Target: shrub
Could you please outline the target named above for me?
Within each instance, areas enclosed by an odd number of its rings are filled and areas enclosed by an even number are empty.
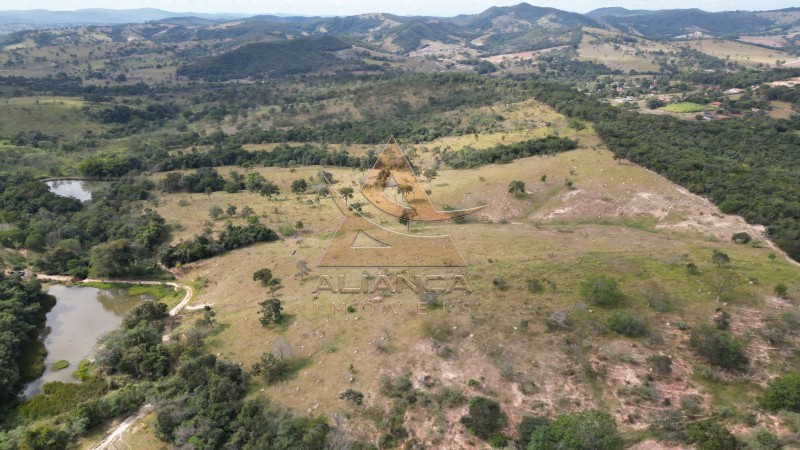
[[[763,407],[772,411],[785,410],[793,412],[800,412],[800,372],[794,372],[785,374],[769,382],[768,387],[764,395],[760,400]]]
[[[695,446],[699,450],[734,450],[740,448],[739,442],[733,434],[717,421],[707,420],[706,421],[694,422],[688,425],[686,431],[687,441]]]
[[[347,401],[356,405],[362,405],[364,396],[361,392],[352,389],[348,389],[340,394],[339,398]]]
[[[437,395],[437,399],[443,408],[450,408],[454,407],[459,406],[465,402],[466,398],[461,391],[456,388],[446,387],[448,386],[443,386],[439,388]]]
[[[381,383],[380,392],[384,395],[391,398],[396,398],[404,401],[409,404],[415,403],[417,399],[417,394],[409,378],[400,376],[393,380],[387,377],[381,378]]]
[[[533,435],[540,429],[546,427],[551,421],[546,417],[538,417],[524,416],[516,428],[517,436],[516,441],[520,448],[526,448],[531,440]]]
[[[633,316],[633,315],[626,311],[615,311],[609,318],[607,322],[608,327],[613,331],[631,337],[637,337],[645,335],[647,331],[646,323],[642,319]]]
[[[462,418],[462,422],[465,423],[471,432],[482,439],[487,439],[491,436],[495,435],[506,423],[506,419],[500,408],[500,405],[495,401],[481,396],[477,396],[470,399],[469,406],[469,415]]]
[[[747,448],[751,450],[779,450],[784,448],[780,441],[780,439],[765,429],[760,429],[753,434],[748,441]]]
[[[528,450],[546,450],[560,448],[575,450],[613,450],[622,448],[623,442],[617,432],[616,425],[609,414],[595,410],[582,411],[558,416],[554,421],[536,431],[528,446]]]
[[[726,330],[730,327],[731,317],[729,313],[720,309],[713,319],[713,321],[716,327],[721,330]]]
[[[782,298],[786,298],[788,290],[787,287],[784,283],[778,283],[774,288],[774,294],[779,297]]]
[[[700,272],[696,264],[690,262],[686,264],[687,272],[691,275],[698,275],[701,273]]]
[[[743,351],[747,343],[726,331],[717,329],[709,325],[701,325],[692,330],[690,340],[690,344],[697,354],[705,358],[712,364],[724,369],[735,370],[740,370],[746,367],[748,360]]]
[[[744,232],[739,232],[732,235],[732,241],[736,243],[742,244],[746,244],[750,242],[751,242],[752,238],[751,237],[748,233]]]
[[[616,306],[621,302],[623,295],[619,289],[615,280],[609,276],[599,274],[590,275],[581,285],[580,292],[584,299],[594,305],[605,307],[612,307]]]
[[[653,355],[647,358],[647,362],[649,366],[654,374],[659,376],[668,375],[671,371],[671,367],[672,363],[671,359],[667,356],[659,355]]]
[[[288,366],[285,361],[281,360],[271,353],[263,353],[260,360],[253,365],[252,370],[253,374],[263,377],[267,382],[273,382],[281,378],[288,371]]]
[[[526,286],[529,292],[534,293],[540,293],[544,291],[544,286],[539,279],[528,279],[526,282]]]

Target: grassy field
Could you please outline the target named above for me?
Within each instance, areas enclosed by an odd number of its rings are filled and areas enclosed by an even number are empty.
[[[710,108],[705,105],[689,102],[679,102],[675,103],[669,104],[661,108],[666,111],[680,113],[688,113],[701,112]]]
[[[80,110],[84,105],[83,101],[68,97],[34,96],[36,97],[17,97],[3,100],[0,105],[4,118],[0,123],[0,136],[11,137],[19,133],[38,131],[48,135],[75,139],[88,131],[96,132],[101,129],[100,125],[90,119]]]
[[[303,221],[303,233],[276,242],[254,246],[180,268],[181,278],[202,285],[197,302],[213,304],[220,325],[209,341],[212,350],[248,368],[263,352],[280,352],[302,363],[302,368],[286,380],[270,385],[257,381],[250,395],[263,395],[300,413],[345,416],[349,432],[364,437],[376,434],[388,400],[377,393],[381,375],[409,375],[416,386],[424,376],[473,396],[489,391],[500,401],[513,427],[525,413],[549,415],[600,405],[609,408],[627,436],[640,436],[646,421],[626,419],[642,410],[640,401],[617,387],[628,384],[638,386],[647,375],[646,357],[669,351],[673,359],[673,375],[656,382],[660,394],[643,405],[656,411],[666,397],[677,402],[677,392],[699,394],[710,405],[716,400],[743,411],[755,386],[698,380],[691,368],[699,361],[685,345],[689,332],[677,326],[709,321],[720,305],[732,314],[734,331],[752,335],[747,351],[759,380],[770,376],[773,352],[756,331],[767,308],[789,309],[790,303],[770,303],[772,287],[782,281],[796,294],[800,288],[797,268],[779,258],[770,260],[771,249],[731,243],[730,234],[746,230],[758,239],[758,233],[737,217],[723,215],[713,206],[637,166],[615,162],[589,130],[581,132],[579,150],[553,156],[528,158],[509,164],[462,171],[444,170],[429,184],[434,205],[488,206],[465,224],[412,225],[413,235],[450,234],[468,261],[468,269],[439,269],[436,273],[463,273],[474,292],[439,295],[442,305],[429,309],[414,292],[345,295],[311,291],[320,274],[343,275],[351,286],[362,275],[428,273],[420,269],[322,269],[314,266],[342,217],[329,199],[287,193],[292,179],[313,177],[318,167],[254,169],[279,185],[284,193],[273,202],[249,193],[200,195],[161,195],[158,210],[171,223],[184,224],[174,239],[186,238],[202,230],[210,204],[250,206],[271,228]],[[628,340],[603,329],[610,311],[584,304],[577,289],[584,277],[597,271],[616,277],[626,297],[624,307],[643,317],[662,341]],[[258,321],[258,303],[270,294],[251,279],[253,271],[269,267],[283,286],[276,292],[290,318],[279,328],[263,328]],[[462,426],[433,426],[424,408],[413,408],[405,419],[415,437],[449,447],[462,447],[470,436]],[[742,281],[717,304],[710,284],[716,270],[710,259],[714,248],[729,254]],[[351,169],[329,168],[340,186],[356,186],[362,173]],[[348,387],[364,393],[367,409],[347,405],[337,396]],[[544,323],[561,311],[573,322],[568,331],[551,332]],[[519,197],[507,193],[509,181],[524,180],[527,193]],[[367,213],[386,226],[402,229],[394,220],[381,220],[379,212],[366,208]],[[297,276],[297,263],[304,260],[312,270],[307,278]],[[535,294],[525,287],[532,278],[540,281],[544,290]],[[462,407],[441,414],[455,419],[466,412]],[[685,271],[688,262],[698,265],[700,273],[692,276]],[[563,344],[567,335],[578,344],[568,351]],[[448,347],[449,356],[442,358],[437,346]],[[211,223],[219,231],[226,219]],[[796,357],[784,362],[798,368]],[[505,141],[521,138],[509,132]],[[184,207],[176,206],[182,199],[191,203]],[[468,315],[460,302],[470,303]],[[467,145],[453,138],[452,146]],[[588,366],[597,377],[586,376]],[[467,382],[479,379],[479,388]]]
[[[598,29],[587,29],[582,38],[578,50],[579,60],[594,61],[605,65],[612,69],[617,69],[626,72],[633,70],[641,72],[658,71],[660,66],[652,62],[653,58],[644,53],[650,51],[669,50],[669,46],[641,39],[637,46],[605,42],[595,42],[603,38],[624,36],[622,34]]]
[[[765,48],[734,41],[718,39],[704,39],[681,42],[681,45],[686,45],[707,54],[723,59],[737,62],[742,65],[750,67],[761,65],[776,66],[776,60],[791,62],[798,58],[780,50]]]

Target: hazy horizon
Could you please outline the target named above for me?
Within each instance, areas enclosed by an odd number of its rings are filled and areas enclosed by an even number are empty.
[[[275,0],[268,3],[250,0],[220,0],[216,1],[202,0],[134,0],[130,1],[112,0],[82,0],[69,2],[67,8],[62,0],[29,0],[22,9],[17,2],[0,1],[0,10],[12,10],[21,11],[39,9],[55,11],[72,11],[82,9],[97,8],[125,10],[143,8],[154,8],[172,12],[187,12],[211,14],[242,14],[246,15],[271,14],[309,16],[343,16],[367,13],[390,13],[399,15],[448,16],[479,13],[493,6],[509,6],[519,4],[523,0],[466,0],[455,5],[447,0],[401,0],[389,3],[361,0],[334,1],[308,0],[302,3],[289,0]],[[759,3],[755,9],[750,2],[739,0],[729,1],[713,0],[702,3],[678,0],[674,2],[643,0],[623,0],[613,3],[590,0],[579,0],[566,5],[562,2],[551,0],[533,2],[527,1],[532,5],[557,8],[562,10],[583,13],[603,7],[623,7],[629,9],[681,9],[696,8],[711,12],[741,10],[755,11],[780,9],[798,6],[789,0],[768,0]]]

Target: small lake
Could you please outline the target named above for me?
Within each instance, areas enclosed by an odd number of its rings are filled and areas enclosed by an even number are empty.
[[[47,185],[50,191],[57,195],[67,197],[75,198],[81,201],[87,201],[91,200],[92,196],[84,181],[76,180],[57,180],[45,182]]]
[[[29,383],[24,392],[26,398],[40,393],[43,384],[54,381],[77,382],[72,376],[80,361],[91,354],[101,336],[119,327],[125,314],[146,297],[142,296],[129,296],[124,289],[100,289],[84,286],[67,286],[56,284],[49,286],[48,293],[56,298],[56,304],[46,317],[46,325],[49,329],[44,341],[47,354],[45,361],[45,371],[41,377]],[[54,372],[51,365],[60,360],[69,361],[69,367]]]

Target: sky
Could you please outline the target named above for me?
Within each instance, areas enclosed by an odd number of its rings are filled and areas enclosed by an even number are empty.
[[[343,15],[352,15],[370,12],[384,12],[402,15],[422,15],[449,16],[478,13],[492,6],[504,6],[518,4],[523,0],[395,0],[390,2],[370,0],[165,0],[29,0],[21,1],[0,0],[0,10],[36,9],[69,10],[92,8],[127,9],[149,7],[178,12],[269,14],[322,15],[326,16]],[[600,7],[619,6],[634,9],[698,8],[709,11],[738,10],[768,10],[797,6],[797,0],[763,0],[757,3],[750,0],[668,0],[575,0],[568,2],[561,0],[527,0],[532,5],[553,7],[565,10],[584,13]]]

